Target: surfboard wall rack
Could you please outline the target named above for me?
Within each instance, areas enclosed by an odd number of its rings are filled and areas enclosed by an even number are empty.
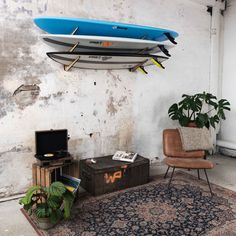
[[[80,57],[79,55],[77,58],[68,65],[64,65],[64,70],[67,71],[68,71],[74,66],[77,61],[79,61]]]
[[[68,65],[64,65],[64,69],[65,71],[69,71],[80,58],[80,56],[77,57],[77,58]],[[75,49],[79,44],[79,42],[78,42],[75,44],[74,45],[69,51],[69,52],[73,52]],[[75,28],[75,29],[72,33],[73,36],[78,30],[80,28],[79,27]]]
[[[79,30],[79,27],[76,27],[71,34],[71,35],[75,35]]]
[[[174,39],[178,37],[178,33],[172,30],[157,28],[146,26],[118,23],[88,19],[84,19],[57,17],[39,17],[34,19],[35,24],[40,28],[48,33],[43,35],[43,39],[45,43],[56,48],[56,52],[46,53],[50,58],[55,61],[63,64],[64,70],[68,71],[73,68],[92,69],[128,69],[133,72],[137,70],[147,74],[145,67],[153,64],[160,68],[164,69],[162,62],[172,55],[168,51],[178,43]],[[162,57],[159,53],[168,57]]]
[[[69,51],[69,52],[73,52],[75,49],[79,44],[79,42],[77,42]]]

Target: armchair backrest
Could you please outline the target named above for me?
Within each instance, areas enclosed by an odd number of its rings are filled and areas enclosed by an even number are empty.
[[[181,139],[178,129],[165,129],[163,132],[163,152],[165,156],[170,157],[181,157],[185,158],[190,157],[203,158],[205,154],[206,153],[202,150],[194,151],[189,151],[187,152],[183,150],[182,146]]]

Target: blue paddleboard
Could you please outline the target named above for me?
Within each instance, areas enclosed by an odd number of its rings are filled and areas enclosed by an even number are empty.
[[[38,17],[33,20],[37,26],[43,30],[51,34],[70,34],[74,33],[76,35],[90,35],[99,36],[120,37],[142,39],[158,41],[162,41],[169,40],[175,43],[174,39],[178,36],[178,33],[170,30],[145,26],[112,22],[88,19],[71,18],[55,17]],[[74,32],[76,28],[78,29]]]

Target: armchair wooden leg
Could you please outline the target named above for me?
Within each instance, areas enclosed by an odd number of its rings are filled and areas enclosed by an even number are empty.
[[[200,181],[200,171],[201,170],[197,169],[198,174],[198,178]]]
[[[205,174],[208,185],[211,193],[211,196],[213,196],[213,194],[210,184],[206,170],[205,168],[204,170]]]
[[[173,168],[170,179],[168,183],[168,189],[167,187],[168,191],[172,180],[175,169],[175,167],[173,167]]]
[[[164,176],[164,180],[166,178],[170,167],[169,165]]]

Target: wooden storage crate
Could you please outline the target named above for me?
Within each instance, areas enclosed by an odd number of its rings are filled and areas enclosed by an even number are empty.
[[[66,157],[55,160],[39,160],[38,158],[37,163],[37,164],[43,167],[60,166],[69,164],[73,162],[73,157],[69,156],[70,157]]]
[[[87,160],[81,160],[79,165],[80,169],[81,186],[86,190],[93,195],[98,195],[115,191],[130,187],[132,187],[143,184],[147,183],[149,180],[149,160],[141,156],[137,156],[136,160],[132,163],[118,161],[112,160],[112,156],[102,157],[96,158],[96,163],[92,163]]]
[[[78,161],[75,161],[74,159],[74,161],[68,164],[64,164],[59,166],[49,166],[43,167],[39,165],[41,164],[35,163],[32,166],[32,175],[33,185],[48,186],[53,182],[56,181],[57,177],[61,174],[65,174],[78,178],[79,176],[79,166]]]

